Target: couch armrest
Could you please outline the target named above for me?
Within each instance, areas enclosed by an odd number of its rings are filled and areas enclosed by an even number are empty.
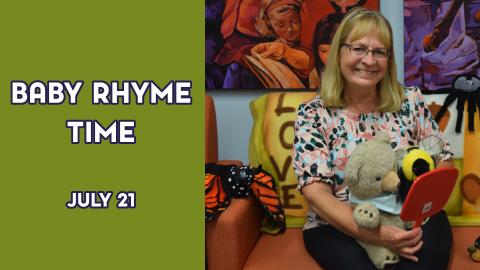
[[[263,213],[261,208],[253,196],[245,199],[233,199],[229,207],[214,221],[206,223],[206,253],[208,270],[241,270],[249,254],[257,242],[261,232],[260,231],[261,221],[263,217]]]
[[[216,162],[216,164],[221,165],[230,165],[241,166],[243,165],[242,161],[238,160],[220,160]]]

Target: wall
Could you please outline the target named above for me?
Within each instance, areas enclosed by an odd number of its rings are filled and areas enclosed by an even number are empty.
[[[252,120],[249,108],[249,103],[254,99],[270,91],[260,90],[251,91],[239,90],[208,90],[207,94],[213,96],[216,108],[218,129],[219,159],[230,159],[241,160],[245,163],[248,163],[248,149]],[[380,0],[380,9],[382,13],[390,22],[392,26],[394,34],[394,43],[395,59],[397,66],[397,72],[399,80],[403,83],[403,0]]]

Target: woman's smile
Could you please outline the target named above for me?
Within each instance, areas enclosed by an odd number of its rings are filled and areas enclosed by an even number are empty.
[[[378,70],[370,69],[358,68],[354,68],[354,73],[355,73],[363,77],[374,77],[378,74]]]

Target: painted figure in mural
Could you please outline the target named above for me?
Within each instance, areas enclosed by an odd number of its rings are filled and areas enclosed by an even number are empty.
[[[313,70],[313,55],[310,50],[300,47],[300,37],[301,25],[300,10],[302,0],[246,0],[240,1],[226,0],[222,18],[221,33],[225,41],[222,48],[215,57],[214,63],[224,71],[224,76],[221,88],[250,89],[264,88],[265,85],[257,73],[252,72],[251,65],[246,65],[244,55],[266,58],[286,65],[285,72],[291,71],[291,76],[298,77],[302,84],[301,88],[308,87],[308,74]],[[289,79],[287,74],[284,80]]]
[[[286,73],[290,69],[292,74],[300,81],[304,88],[316,89],[319,84],[318,73],[315,67],[319,65],[318,49],[311,48],[313,31],[318,20],[318,10],[323,10],[330,5],[334,11],[326,16],[321,15],[321,21],[327,25],[331,23],[339,23],[338,15],[343,16],[351,7],[364,5],[368,0],[311,0],[303,3],[303,0],[286,1],[270,0],[207,0],[205,4],[206,28],[206,63],[205,67],[206,73],[206,89],[215,89],[229,88],[238,89],[257,89],[264,88],[265,84],[258,79],[258,74],[253,74],[243,62],[243,54],[252,55],[244,49],[256,44],[276,41],[277,39],[282,40],[279,36],[285,34],[281,29],[274,30],[270,19],[276,20],[279,18],[270,18],[266,12],[267,7],[271,5],[286,6],[298,6],[298,12],[290,12],[290,15],[297,16],[300,23],[296,31],[300,35],[294,44],[289,44],[289,48],[304,51],[314,63],[306,79],[304,67],[297,67],[285,58],[276,62],[287,64]],[[272,35],[262,36],[262,32],[269,28]],[[264,29],[257,30],[262,19],[265,21]],[[326,55],[326,45],[322,45],[321,51]],[[284,20],[281,14],[272,14]],[[301,53],[297,53],[297,57],[302,58]],[[322,31],[329,32],[326,26]],[[304,19],[300,18],[300,14],[305,15]],[[288,59],[292,54],[286,54]],[[258,50],[264,50],[264,46]],[[310,57],[315,57],[313,61]]]
[[[315,65],[315,74],[310,76],[310,85],[315,85],[318,87],[320,84],[320,79],[327,61],[331,42],[336,31],[346,12],[355,7],[363,6],[367,0],[350,0],[346,1],[330,0],[330,5],[334,8],[335,12],[329,14],[318,21],[313,34],[312,49],[314,53]]]
[[[335,9],[336,11],[336,13],[340,13],[345,14],[353,7],[358,6],[363,6],[363,4],[367,1],[365,0],[329,0]]]
[[[260,82],[247,70],[240,64],[242,55],[241,53],[246,46],[252,46],[263,41],[259,35],[255,28],[253,19],[258,15],[260,8],[260,0],[221,0],[224,6],[222,13],[216,15],[221,19],[220,34],[223,39],[223,45],[220,50],[216,51],[213,62],[223,72],[223,76],[221,84],[214,87],[217,89],[225,88],[244,89],[254,89],[263,88]]]
[[[330,54],[323,74],[321,89],[318,96],[313,100],[299,107],[295,128],[293,164],[299,183],[299,187],[308,202],[307,222],[304,227],[304,240],[307,251],[321,265],[327,269],[352,269],[352,264],[357,269],[376,269],[357,240],[368,243],[385,247],[402,257],[395,269],[447,269],[452,241],[452,235],[448,219],[443,211],[435,215],[422,227],[406,230],[390,225],[382,225],[377,229],[368,229],[361,227],[354,221],[351,206],[347,203],[349,196],[348,187],[345,182],[345,167],[349,157],[359,144],[371,139],[380,131],[388,132],[393,150],[399,150],[419,143],[428,136],[438,137],[443,142],[438,167],[451,166],[452,154],[446,141],[427,106],[419,89],[414,87],[402,87],[396,78],[396,67],[393,55],[393,40],[391,25],[380,13],[362,8],[356,8],[347,13],[339,26],[331,44]]]
[[[214,62],[215,57],[223,46],[223,38],[220,31],[222,20],[222,15],[224,8],[224,0],[206,0],[205,5],[205,77],[206,89],[219,89],[222,87],[225,72],[223,68],[218,65]]]
[[[271,42],[266,42],[258,44],[250,50],[251,54],[281,62],[289,67],[300,79],[304,86],[308,87],[308,77],[313,68],[314,60],[311,51],[300,46],[301,20],[300,15],[301,1],[297,0],[262,0],[260,12],[257,18],[255,26],[261,37],[272,40]]]
[[[312,49],[314,52],[315,68],[314,72],[317,74],[312,74],[309,79],[310,79],[310,85],[320,86],[321,75],[322,75],[328,56],[330,49],[330,45],[336,30],[338,26],[343,18],[343,14],[339,13],[332,13],[322,19],[317,23],[315,28],[314,33],[312,44]]]

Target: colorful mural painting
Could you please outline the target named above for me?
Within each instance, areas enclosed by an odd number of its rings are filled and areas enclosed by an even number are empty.
[[[370,9],[379,10],[379,0],[206,0],[206,57],[205,61],[206,81],[206,89],[286,89],[290,90],[299,89],[317,89],[320,83],[320,78],[329,50],[329,46],[335,31],[346,12],[356,6],[364,6]]]
[[[480,101],[479,58],[480,34],[480,0],[404,0],[404,32],[405,42],[404,46],[405,86],[420,86],[433,113],[451,144],[456,158],[455,162],[456,166],[462,172],[457,182],[457,187],[452,196],[447,207],[453,225],[480,225],[480,154],[480,123],[479,119]]]

